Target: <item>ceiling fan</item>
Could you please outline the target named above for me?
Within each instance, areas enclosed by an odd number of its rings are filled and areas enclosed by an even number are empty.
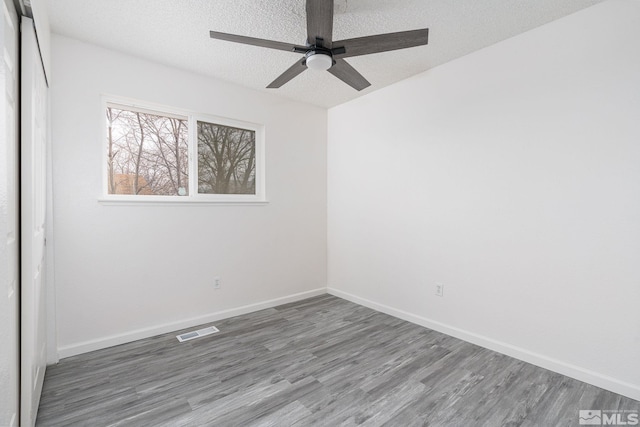
[[[424,45],[428,44],[428,29],[422,29],[369,36],[336,41],[332,39],[333,28],[334,0],[306,0],[307,34],[306,46],[213,31],[209,31],[211,38],[303,54],[305,55],[267,86],[267,88],[279,88],[307,69],[326,70],[350,86],[359,91],[371,85],[363,76],[343,59],[346,58]]]

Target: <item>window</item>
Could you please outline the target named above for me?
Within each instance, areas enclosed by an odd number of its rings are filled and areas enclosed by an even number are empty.
[[[170,116],[130,109],[114,105],[108,105],[106,109],[107,122],[108,170],[108,194],[133,195],[161,195],[172,196],[188,194],[188,117]]]
[[[255,131],[212,123],[197,121],[198,147],[198,193],[211,194],[255,194]]]
[[[264,200],[262,161],[262,126],[215,117],[168,111],[169,110],[125,103],[105,102],[106,116],[106,200],[130,201],[247,202]]]

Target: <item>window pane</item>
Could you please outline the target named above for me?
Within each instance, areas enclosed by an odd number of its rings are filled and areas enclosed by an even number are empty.
[[[256,152],[255,131],[251,130],[198,121],[197,125],[198,139],[198,193],[211,194],[255,194],[255,158]]]
[[[148,195],[188,195],[188,128],[186,119],[162,116],[161,113],[155,114],[130,110],[125,107],[108,106],[106,111],[107,119],[108,169],[108,194]]]

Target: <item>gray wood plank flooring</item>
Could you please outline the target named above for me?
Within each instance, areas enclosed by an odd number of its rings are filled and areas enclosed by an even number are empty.
[[[577,426],[579,409],[622,410],[640,410],[640,402],[604,390],[329,295],[325,295],[217,322],[219,333],[180,344],[172,333],[64,359],[47,370],[37,422],[38,426],[401,426]]]

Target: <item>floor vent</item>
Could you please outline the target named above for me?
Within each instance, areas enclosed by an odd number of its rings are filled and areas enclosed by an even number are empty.
[[[213,326],[194,331],[185,333],[180,335],[177,335],[177,339],[182,342],[198,338],[215,333],[220,332],[217,328]]]

